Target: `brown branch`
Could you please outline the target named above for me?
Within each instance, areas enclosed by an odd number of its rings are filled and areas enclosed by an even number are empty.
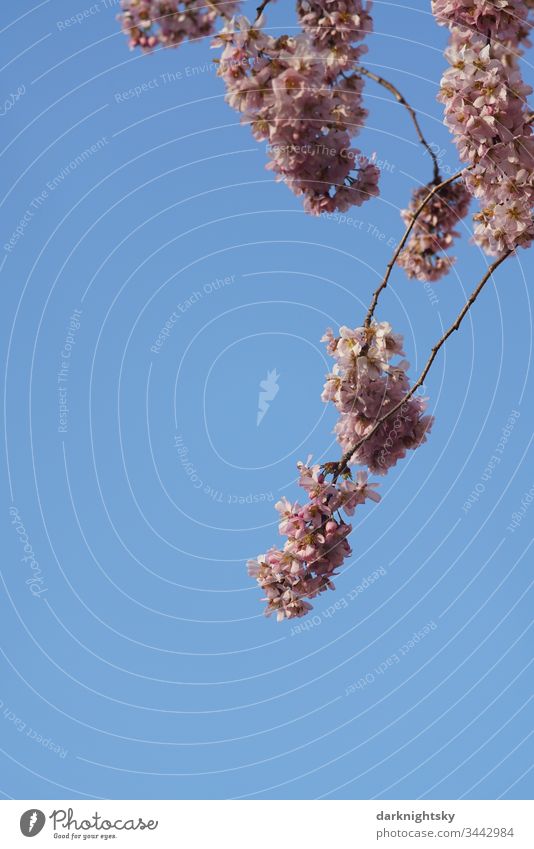
[[[261,16],[266,7],[271,1],[272,0],[262,0],[262,1],[256,10],[256,17],[254,21],[253,25],[255,25]]]
[[[413,228],[419,216],[431,198],[443,188],[457,179],[468,169],[463,169],[444,181],[432,187],[428,194],[420,204],[413,214],[402,238],[386,268],[384,276],[380,284],[375,291],[365,318],[364,326],[369,328],[380,294],[387,285],[393,268],[410,235]]]
[[[387,413],[378,419],[370,431],[355,445],[345,452],[337,465],[334,481],[348,467],[348,463],[353,455],[378,429],[382,424],[399,410],[415,393],[423,384],[428,373],[439,351],[451,335],[460,328],[461,323],[471,307],[475,302],[486,284],[496,270],[513,251],[508,250],[489,266],[488,270],[467,300],[456,319],[432,349],[428,360],[421,374],[408,393]]]
[[[424,146],[431,158],[433,163],[433,178],[435,183],[439,183],[441,179],[438,160],[434,152],[430,146],[422,132],[416,112],[401,93],[391,82],[361,66],[356,66],[355,71],[360,74],[365,76],[387,89],[394,96],[398,103],[406,108],[414,125],[420,143]]]

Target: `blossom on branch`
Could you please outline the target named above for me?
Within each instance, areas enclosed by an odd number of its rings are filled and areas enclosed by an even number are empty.
[[[317,26],[317,8],[322,4],[303,2],[299,6],[303,30],[295,36],[284,35],[274,39],[262,30],[263,18],[252,24],[245,18],[229,21],[213,42],[223,48],[218,72],[226,84],[228,103],[243,114],[243,122],[250,124],[254,136],[260,142],[266,142],[270,161],[267,167],[298,196],[302,197],[305,210],[316,215],[357,206],[378,194],[379,171],[376,165],[351,144],[351,139],[360,131],[367,114],[362,103],[363,79],[351,70],[364,48],[353,43],[364,36],[371,26],[368,14],[355,15],[346,22],[366,20],[361,29],[335,30],[335,14],[329,25]],[[362,4],[355,0],[342,4],[362,11]]]
[[[433,417],[424,415],[427,404],[426,399],[415,395],[403,400],[411,390],[407,373],[409,365],[404,359],[394,365],[392,357],[403,356],[402,337],[393,333],[390,323],[384,322],[352,330],[342,326],[336,338],[330,328],[322,339],[327,343],[327,351],[336,361],[332,371],[327,377],[322,396],[323,401],[334,403],[340,415],[334,431],[344,452],[350,456],[349,463],[366,466],[372,473],[383,475],[411,450],[423,444],[433,423]],[[377,423],[391,411],[392,415],[377,427]]]
[[[303,30],[311,36],[314,43],[327,48],[348,53],[353,61],[358,61],[367,50],[366,46],[354,44],[362,41],[366,35],[372,32],[373,26],[372,18],[370,13],[371,3],[360,0],[297,0],[297,13]]]
[[[408,243],[398,258],[398,263],[405,271],[408,277],[424,281],[437,281],[447,274],[455,261],[455,257],[445,254],[459,235],[455,228],[460,220],[467,215],[471,196],[462,180],[446,185],[427,202],[417,217]],[[406,225],[410,224],[421,205],[432,189],[432,184],[414,190],[409,208],[402,211],[401,215]]]
[[[518,62],[530,25],[528,15],[532,4],[517,0],[501,0],[491,3],[480,0],[433,1],[433,9],[440,23],[448,23],[451,33],[451,42],[445,54],[450,66],[442,78],[439,99],[445,106],[445,122],[453,134],[461,159],[471,167],[465,178],[468,190],[480,200],[482,210],[476,216],[475,241],[489,254],[498,256],[504,251],[529,246],[534,236],[532,209],[534,198],[534,142],[526,97],[533,91],[522,79]]]
[[[352,529],[339,515],[341,509],[350,517],[356,508],[368,500],[380,501],[375,484],[369,483],[367,470],[359,470],[354,480],[349,465],[365,465],[370,472],[384,474],[410,449],[416,448],[424,442],[434,419],[424,415],[426,400],[409,395],[410,387],[406,372],[408,365],[404,360],[394,364],[393,359],[403,356],[403,341],[386,322],[353,329],[342,327],[337,338],[330,329],[323,338],[329,354],[336,360],[332,373],[328,375],[322,397],[324,401],[332,401],[341,414],[335,429],[346,456],[339,463],[327,463],[322,466],[299,463],[300,485],[307,493],[309,501],[303,506],[283,498],[275,505],[280,515],[279,532],[288,538],[283,548],[272,548],[265,554],[248,562],[249,574],[256,579],[266,594],[267,616],[276,611],[279,620],[304,616],[312,607],[308,601],[327,589],[333,589],[332,577],[351,552],[347,538]]]
[[[493,41],[508,41],[517,44],[527,37],[530,28],[528,17],[532,3],[524,0],[433,0],[432,5],[433,12],[439,24],[445,24],[449,26],[462,27],[473,32],[484,34]]]
[[[332,579],[351,551],[347,538],[353,528],[339,516],[335,518],[334,513],[342,509],[349,515],[353,515],[355,508],[367,500],[380,501],[380,496],[375,492],[376,484],[368,484],[366,472],[359,472],[355,482],[346,478],[340,483],[328,482],[319,465],[309,466],[299,462],[300,485],[308,493],[308,502],[302,506],[297,502],[292,504],[284,497],[275,506],[280,515],[279,532],[287,538],[282,550],[275,547],[247,563],[249,574],[255,578],[265,593],[266,616],[276,612],[278,621],[306,615],[313,608],[309,601],[328,589],[335,589]]]
[[[268,168],[298,196],[302,197],[305,210],[314,215],[346,210],[378,195],[379,172],[374,162],[352,146],[351,140],[359,131],[368,115],[362,104],[363,79],[354,69],[366,49],[362,42],[371,29],[370,0],[297,0],[297,15],[302,28],[295,36],[270,37],[262,29],[264,21],[261,15],[251,24],[245,17],[235,18],[241,4],[235,0],[121,0],[122,12],[119,17],[132,49],[138,47],[147,52],[158,46],[175,47],[187,40],[213,35],[219,16],[226,22],[214,41],[214,46],[224,48],[217,71],[226,83],[228,104],[243,114],[243,122],[250,124],[256,140],[267,143],[269,159]]]
[[[158,45],[164,47],[176,47],[185,40],[211,36],[214,32],[214,27],[218,17],[229,17],[235,13],[239,5],[238,0],[224,0],[211,3],[206,0],[121,0],[122,13],[119,17],[123,30],[129,37],[129,44],[131,49],[138,47],[148,52]]]

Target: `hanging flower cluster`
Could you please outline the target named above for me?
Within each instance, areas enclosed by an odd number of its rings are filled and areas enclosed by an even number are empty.
[[[332,373],[328,375],[322,396],[323,401],[334,403],[341,416],[334,429],[345,454],[356,446],[349,463],[366,466],[372,473],[383,475],[412,449],[416,448],[426,441],[426,435],[433,423],[432,417],[423,415],[427,406],[426,399],[414,395],[404,402],[395,413],[374,430],[377,421],[395,408],[411,389],[407,373],[409,365],[404,359],[393,365],[392,358],[404,355],[402,336],[393,333],[390,323],[384,322],[354,329],[341,327],[337,338],[329,328],[322,340],[327,342],[328,353],[336,360]]]
[[[308,499],[304,507],[283,498],[275,505],[280,515],[279,532],[287,538],[283,549],[273,547],[266,554],[248,562],[249,574],[256,579],[265,593],[266,615],[276,612],[278,621],[306,615],[313,608],[309,601],[328,589],[334,589],[333,579],[336,570],[352,552],[347,539],[353,527],[333,514],[341,509],[349,516],[353,515],[355,508],[369,499],[379,502],[380,496],[375,492],[376,484],[368,484],[366,472],[359,472],[355,482],[347,478],[340,483],[328,482],[319,465],[310,466],[299,463],[300,485],[307,491]]]
[[[363,79],[351,70],[366,48],[358,43],[371,29],[369,5],[361,0],[343,0],[335,3],[330,0],[300,0],[298,10],[302,31],[295,36],[271,37],[262,30],[263,18],[252,24],[245,18],[229,22],[215,40],[215,45],[224,47],[218,71],[227,86],[227,102],[243,114],[243,121],[250,124],[254,137],[267,144],[270,161],[267,167],[297,195],[302,197],[305,210],[316,215],[357,206],[378,194],[379,169],[357,149],[351,146],[351,140],[362,126],[367,114],[362,104]]]
[[[378,194],[379,170],[373,162],[350,143],[364,123],[367,113],[362,104],[363,79],[353,70],[367,48],[361,42],[372,29],[371,0],[297,0],[297,15],[302,29],[297,35],[274,38],[263,32],[264,19],[260,17],[252,24],[244,17],[236,18],[240,0],[121,0],[123,30],[128,34],[130,47],[150,51],[156,46],[175,47],[184,41],[212,35],[219,16],[226,23],[215,39],[214,46],[223,48],[218,71],[227,86],[227,102],[243,115],[243,122],[249,123],[256,140],[267,143],[269,160],[268,168],[298,196],[302,197],[305,211],[317,215],[358,206]]]
[[[408,277],[424,281],[437,281],[448,273],[456,258],[445,253],[459,236],[455,228],[467,214],[471,197],[462,180],[445,186],[426,203],[422,211],[417,217],[410,237],[404,249],[398,257],[398,264],[403,267]],[[432,189],[432,184],[414,190],[409,208],[402,211],[401,215],[406,225],[410,224],[415,214]]]
[[[438,23],[457,27],[462,27],[472,32],[477,32],[485,35],[493,41],[507,41],[516,45],[528,36],[529,28],[528,15],[533,3],[528,0],[432,0],[432,9]]]
[[[128,36],[131,49],[138,47],[147,52],[159,45],[163,47],[176,47],[184,41],[210,36],[214,33],[214,27],[219,16],[228,17],[235,13],[240,3],[235,0],[224,0],[211,3],[206,0],[121,0],[122,13],[119,17],[123,30]]]
[[[297,12],[302,29],[311,36],[313,43],[318,46],[326,48],[340,56],[344,55],[346,61],[357,62],[367,50],[365,46],[356,44],[364,39],[366,35],[372,32],[373,24],[370,12],[372,0],[297,0]]]
[[[454,135],[461,159],[471,166],[466,178],[466,184],[470,192],[480,200],[482,210],[476,216],[475,240],[488,254],[499,255],[506,250],[529,246],[534,235],[532,208],[534,197],[534,142],[525,98],[533,91],[522,79],[518,64],[522,44],[530,29],[529,10],[532,4],[519,0],[500,0],[492,3],[479,0],[433,0],[433,10],[440,23],[447,23],[451,32],[451,43],[445,54],[450,66],[442,80],[439,98],[445,107],[445,122]]]
[[[409,364],[403,361],[394,366],[392,358],[403,355],[403,338],[393,333],[390,324],[385,322],[353,330],[343,326],[337,338],[329,328],[323,338],[330,354],[336,361],[332,373],[327,376],[322,399],[334,403],[341,415],[335,430],[345,453],[354,448],[347,465],[336,463],[312,466],[299,464],[300,484],[308,493],[307,505],[291,504],[285,497],[275,505],[280,514],[279,531],[288,538],[283,549],[274,548],[248,563],[249,574],[256,578],[266,595],[267,615],[276,611],[279,619],[304,616],[312,608],[308,600],[327,589],[333,589],[332,577],[351,552],[347,538],[353,528],[334,513],[341,509],[349,516],[353,515],[355,508],[369,499],[379,501],[380,497],[375,491],[377,484],[368,484],[368,471],[360,470],[353,481],[348,464],[365,466],[371,472],[383,475],[412,449],[424,443],[433,419],[424,415],[426,400],[419,397],[410,397],[370,435],[377,422],[403,400],[411,388],[406,373]]]

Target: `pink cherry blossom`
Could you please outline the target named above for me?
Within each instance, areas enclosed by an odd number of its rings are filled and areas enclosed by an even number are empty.
[[[522,0],[433,0],[432,4],[433,12],[439,23],[459,27],[463,27],[471,31],[485,34],[492,40],[508,41],[517,43],[527,36],[529,29],[528,15],[531,4]]]
[[[467,189],[481,201],[481,211],[475,215],[475,241],[490,255],[500,255],[506,250],[529,246],[534,236],[532,209],[534,198],[534,142],[526,98],[533,90],[523,82],[518,63],[522,45],[530,29],[529,12],[532,5],[521,0],[501,0],[491,3],[480,0],[434,0],[433,9],[440,23],[448,23],[451,33],[451,42],[445,54],[450,66],[443,76],[439,97],[445,108],[445,122],[453,134],[461,159],[471,167],[465,178]]]
[[[227,102],[240,112],[257,140],[266,143],[270,162],[266,166],[298,196],[302,197],[305,211],[317,215],[360,205],[378,194],[379,171],[375,164],[352,145],[352,139],[361,129],[367,114],[362,104],[363,80],[352,70],[364,47],[357,44],[371,28],[370,18],[360,2],[342,4],[352,10],[347,18],[347,25],[354,18],[362,25],[342,32],[336,30],[335,17],[321,15],[322,4],[302,2],[298,7],[303,30],[294,36],[285,35],[275,38],[264,33],[262,17],[252,25],[245,17],[228,22],[213,42],[223,49],[218,71],[227,86]]]
[[[303,507],[297,502],[292,504],[284,497],[275,506],[280,515],[279,532],[287,538],[282,549],[272,547],[267,553],[247,562],[249,574],[256,579],[265,594],[266,616],[276,612],[278,620],[302,617],[313,608],[309,601],[328,589],[335,589],[332,579],[351,551],[347,538],[353,528],[338,516],[341,509],[352,516],[357,506],[364,504],[366,500],[379,501],[380,497],[375,491],[377,484],[368,484],[365,471],[359,472],[355,481],[347,478],[340,483],[328,482],[319,465],[311,466],[299,462],[300,485],[308,494],[308,501]]]
[[[468,211],[471,196],[462,180],[445,186],[429,200],[417,218],[408,242],[398,258],[398,264],[403,267],[408,277],[424,281],[437,281],[449,272],[455,258],[446,252],[451,246],[459,234],[455,228],[460,220],[465,217]],[[401,213],[404,222],[408,225],[412,220],[414,214],[432,189],[431,184],[414,190],[409,208]]]
[[[393,415],[374,430],[377,421],[402,402],[410,390],[410,384],[406,372],[410,365],[404,360],[393,364],[392,358],[403,356],[402,337],[393,333],[389,322],[353,329],[342,327],[336,340],[329,329],[323,338],[328,351],[335,361],[334,368],[327,378],[322,397],[324,401],[333,403],[341,414],[334,430],[345,454],[355,447],[349,463],[366,466],[372,473],[383,475],[411,450],[423,445],[433,422],[432,417],[424,415],[427,405],[425,399],[415,395],[407,399]]]
[[[122,13],[119,17],[124,31],[128,35],[131,49],[138,47],[148,52],[158,45],[164,47],[174,47],[189,39],[196,39],[212,35],[218,17],[229,17],[235,13],[239,5],[238,0],[225,0],[211,4],[205,0],[121,0]]]
[[[392,362],[404,355],[402,336],[393,333],[390,323],[382,323],[352,329],[344,325],[336,338],[331,329],[327,330],[324,337],[328,352],[336,361],[332,372],[328,377],[322,399],[334,402],[341,414],[335,432],[345,452],[354,447],[349,463],[364,466],[372,472],[384,474],[408,451],[422,444],[432,423],[431,417],[424,415],[426,400],[419,397],[411,397],[371,435],[375,422],[405,398],[410,388],[406,373],[407,361]],[[361,468],[354,479],[348,467],[342,469],[338,463],[312,464],[310,459],[298,465],[300,486],[307,492],[308,502],[303,506],[284,497],[275,505],[280,517],[279,532],[287,538],[283,548],[274,548],[248,563],[249,571],[265,592],[266,614],[276,613],[279,620],[305,616],[312,607],[309,601],[327,589],[332,589],[335,571],[351,553],[348,537],[352,529],[339,515],[340,510],[352,517],[356,508],[369,500],[378,502],[377,484],[368,482],[368,472]]]

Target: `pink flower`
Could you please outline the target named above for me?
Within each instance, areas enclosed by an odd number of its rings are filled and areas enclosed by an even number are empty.
[[[294,36],[283,35],[276,38],[264,34],[262,18],[253,25],[244,17],[226,24],[213,43],[224,48],[217,73],[226,81],[228,103],[242,113],[244,122],[250,124],[255,139],[267,142],[269,159],[267,167],[297,195],[303,199],[304,210],[315,215],[360,205],[378,194],[379,169],[351,145],[351,140],[359,131],[367,115],[362,103],[363,80],[352,70],[363,48],[357,44],[370,29],[370,19],[359,0],[342,0],[330,15],[330,3],[300,3],[299,10],[303,31]],[[361,26],[350,26],[359,20]]]
[[[345,454],[353,451],[348,463],[364,466],[372,472],[384,474],[411,450],[424,443],[433,419],[424,415],[426,399],[413,396],[405,400],[410,388],[406,372],[409,363],[398,358],[404,356],[402,336],[394,333],[388,321],[358,328],[342,327],[337,338],[329,328],[323,338],[335,363],[332,373],[328,375],[322,399],[334,402],[340,414],[335,431]],[[334,588],[332,579],[351,551],[347,538],[352,529],[341,517],[339,510],[352,517],[356,508],[368,501],[378,502],[377,483],[368,483],[368,472],[361,468],[354,479],[350,470],[339,463],[312,464],[310,456],[305,463],[298,462],[299,484],[307,492],[308,502],[303,506],[284,497],[275,505],[281,519],[279,529],[286,541],[282,549],[273,548],[249,563],[249,572],[263,589],[267,616],[275,611],[279,620],[305,616],[311,608],[309,601],[325,590]],[[398,405],[399,409],[373,432],[377,421]]]
[[[339,484],[332,482],[326,483],[324,474],[318,465],[312,466],[299,463],[300,485],[308,492],[309,500],[302,508],[298,503],[292,504],[284,497],[275,505],[281,516],[280,531],[287,538],[283,549],[271,548],[266,554],[248,562],[249,574],[255,578],[265,593],[266,615],[276,612],[278,620],[304,616],[312,607],[307,599],[312,599],[326,590],[335,588],[332,579],[336,571],[351,553],[347,538],[352,528],[339,517],[335,518],[334,513],[342,509],[349,515],[353,514],[357,505],[364,504],[367,499],[378,501],[379,497],[375,490],[377,484],[367,484],[367,475],[363,472],[359,473],[355,482],[344,480]]]
[[[398,263],[405,271],[408,277],[424,281],[437,281],[447,273],[456,259],[445,253],[459,235],[455,228],[459,221],[467,215],[471,196],[463,181],[447,185],[432,197],[427,203],[417,218],[406,246],[399,256]],[[400,214],[407,225],[411,222],[412,217],[431,190],[432,185],[427,185],[414,191],[410,207]]]
[[[401,336],[394,334],[389,323],[384,322],[367,328],[341,328],[339,337],[336,341],[328,334],[328,351],[336,359],[335,373],[328,375],[322,399],[333,402],[341,415],[334,429],[344,453],[355,447],[350,463],[365,466],[372,472],[383,475],[411,450],[424,443],[434,420],[425,414],[426,399],[412,396],[374,432],[377,421],[402,402],[410,389],[407,371],[409,365],[405,360],[393,364],[392,359],[403,355],[403,341]],[[350,348],[351,356],[347,353],[347,344]]]
[[[122,13],[119,17],[124,31],[129,37],[130,48],[140,47],[147,52],[159,45],[163,47],[174,47],[188,39],[195,39],[212,35],[218,16],[232,16],[240,4],[235,0],[223,0],[212,7],[204,0],[121,0]]]
[[[466,27],[469,31],[483,33],[493,40],[510,41],[516,43],[525,37],[529,29],[528,17],[529,11],[529,3],[522,0],[433,0],[432,5],[433,12],[439,23],[459,27]]]
[[[475,241],[489,254],[498,255],[507,250],[529,246],[534,236],[532,209],[534,198],[534,143],[526,98],[533,90],[522,81],[518,60],[530,28],[529,13],[532,4],[518,0],[496,0],[492,3],[478,0],[433,0],[433,10],[439,22],[448,24],[451,34],[450,45],[445,54],[450,66],[443,76],[439,97],[445,108],[445,122],[455,137],[461,159],[471,165],[465,179],[466,188],[481,201],[482,210],[476,216]]]
[[[368,499],[379,502],[381,497],[378,493],[374,491],[379,485],[375,483],[368,484],[367,480],[368,476],[365,470],[358,471],[356,481],[349,480],[345,480],[340,484],[339,489],[341,496],[343,508],[347,515],[353,516],[356,506],[364,503]]]

